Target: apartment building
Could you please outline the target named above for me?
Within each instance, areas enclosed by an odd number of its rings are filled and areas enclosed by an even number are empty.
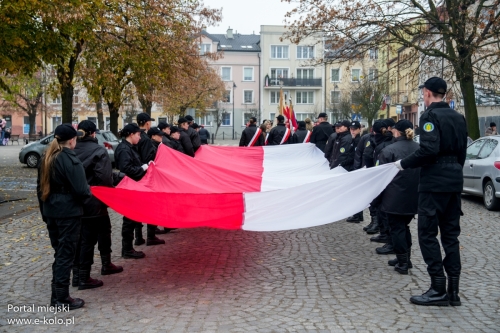
[[[262,119],[274,119],[278,112],[280,86],[282,87],[287,103],[292,102],[298,120],[303,120],[308,117],[312,119],[325,110],[324,89],[325,75],[323,66],[314,65],[315,59],[323,58],[323,48],[320,38],[311,37],[296,45],[285,39],[281,40],[286,30],[283,26],[261,25],[260,46],[262,51],[261,82],[262,90],[261,107]]]

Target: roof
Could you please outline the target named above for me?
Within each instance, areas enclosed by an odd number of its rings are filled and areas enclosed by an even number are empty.
[[[233,33],[234,38],[230,39],[226,38],[226,34],[210,34],[204,30],[202,34],[211,39],[213,41],[218,43],[217,47],[218,51],[231,52],[231,51],[244,52],[260,52],[260,35],[245,35]]]

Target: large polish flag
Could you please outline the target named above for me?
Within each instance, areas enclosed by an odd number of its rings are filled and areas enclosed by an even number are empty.
[[[371,201],[380,194],[398,172],[393,163],[348,173],[342,168],[330,169],[323,153],[312,144],[295,144],[291,145],[255,147],[223,147],[203,145],[197,152],[195,159],[160,144],[154,164],[150,165],[146,175],[138,183],[127,177],[115,188],[92,187],[92,193],[115,211],[136,221],[173,228],[208,227],[260,231],[276,231],[312,227],[341,220],[368,207]]]

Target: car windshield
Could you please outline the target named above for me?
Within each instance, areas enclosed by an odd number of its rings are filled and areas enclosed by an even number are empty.
[[[113,142],[117,142],[119,141],[115,135],[111,132],[101,132],[103,136],[106,140],[107,141]]]

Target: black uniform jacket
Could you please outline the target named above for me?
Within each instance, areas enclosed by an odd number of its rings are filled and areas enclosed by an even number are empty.
[[[322,122],[313,128],[313,132],[312,133],[310,142],[316,144],[316,145],[321,151],[325,152],[325,147],[327,142],[329,138],[334,132],[334,130],[332,126],[327,122]]]
[[[166,145],[168,147],[173,148],[172,144],[171,139],[166,133],[163,133],[162,139],[162,143]]]
[[[192,155],[194,158],[194,153],[200,148],[201,144],[201,140],[197,131],[191,127],[188,127],[187,133],[189,136],[190,140],[192,144],[193,150],[193,155]]]
[[[354,163],[356,151],[359,143],[361,139],[361,137],[358,133],[355,138],[352,139],[351,145],[348,154],[347,159],[344,164],[343,162],[343,167],[348,171],[352,171],[357,169],[354,169]]]
[[[391,132],[386,132],[385,136],[379,133],[372,136],[365,146],[363,154],[363,160],[367,168],[372,167],[376,165],[378,159],[378,155],[382,149],[389,145],[393,143],[393,137]]]
[[[117,147],[115,151],[115,163],[117,168],[123,173],[135,181],[139,181],[146,173],[141,167],[144,163],[141,162],[139,154],[136,147],[131,144],[124,138],[121,143]]]
[[[328,140],[324,150],[324,156],[330,163],[333,150],[333,147],[335,143],[337,137],[337,133],[335,132],[332,134],[331,134]]]
[[[418,198],[419,168],[407,169],[400,171],[386,188],[382,194],[381,203],[379,207],[383,212],[401,215],[416,215],[418,206]],[[419,144],[402,136],[395,139],[394,143],[382,149],[379,155],[379,165],[395,162],[408,156],[419,149]]]
[[[137,148],[142,164],[146,164],[151,161],[155,161],[154,160],[156,156],[156,149],[152,143],[151,139],[149,137],[146,133],[146,131],[141,129],[141,138],[137,145]]]
[[[102,186],[113,187],[113,175],[111,161],[108,153],[105,148],[99,145],[97,139],[88,136],[78,140],[74,151],[75,153],[82,163],[84,168],[87,182],[89,186]],[[84,217],[89,217],[104,216],[108,215],[107,206],[94,196],[85,200],[84,205]]]
[[[170,140],[173,150],[174,149],[184,154],[185,154],[185,152],[182,145],[180,141],[172,138]]]
[[[361,168],[365,166],[365,164],[363,158],[363,154],[366,146],[370,139],[372,135],[373,134],[370,133],[363,135],[360,139],[355,150],[353,167],[353,171]]]
[[[284,123],[278,123],[277,126],[272,128],[269,134],[268,141],[268,145],[280,145],[281,142],[286,132],[286,127]],[[290,137],[282,144],[286,144],[291,143],[291,137]]]
[[[193,130],[193,129],[189,127],[188,130],[181,129],[180,132],[180,138],[179,140],[182,146],[183,150],[185,154],[190,156],[193,157],[195,156],[195,153],[192,142],[188,133],[189,133],[189,129]]]
[[[330,167],[334,168],[338,166],[341,166],[348,171],[351,171],[353,159],[349,159],[350,150],[353,149],[352,144],[353,139],[350,131],[346,131],[338,133],[335,141],[333,147],[332,154],[330,162]],[[350,164],[347,163],[350,162]]]
[[[420,148],[412,154],[401,161],[401,165],[404,169],[421,167],[419,190],[421,192],[461,192],[463,189],[463,166],[466,158],[467,138],[467,133],[466,122],[464,116],[450,108],[447,103],[444,102],[432,103],[422,115],[420,119]]]
[[[248,146],[248,145],[254,136],[258,129],[255,124],[251,124],[243,130],[242,134],[240,139],[239,146]],[[261,134],[257,139],[254,145],[255,146],[264,146],[265,144],[265,140],[264,138]]]
[[[43,219],[48,218],[56,218],[61,219],[79,217],[83,216],[83,204],[86,199],[91,197],[91,193],[85,177],[85,172],[82,164],[76,155],[73,150],[65,147],[58,155],[53,164],[50,179],[50,193],[47,199],[43,202],[41,201],[40,182],[42,163],[39,164],[37,186],[37,192]]]
[[[208,130],[204,128],[201,128],[198,133],[200,140],[200,141],[203,140],[209,140],[209,138],[210,134]]]
[[[296,144],[299,143],[304,143],[304,141],[309,131],[305,129],[299,129],[293,134],[292,139],[292,143]]]

